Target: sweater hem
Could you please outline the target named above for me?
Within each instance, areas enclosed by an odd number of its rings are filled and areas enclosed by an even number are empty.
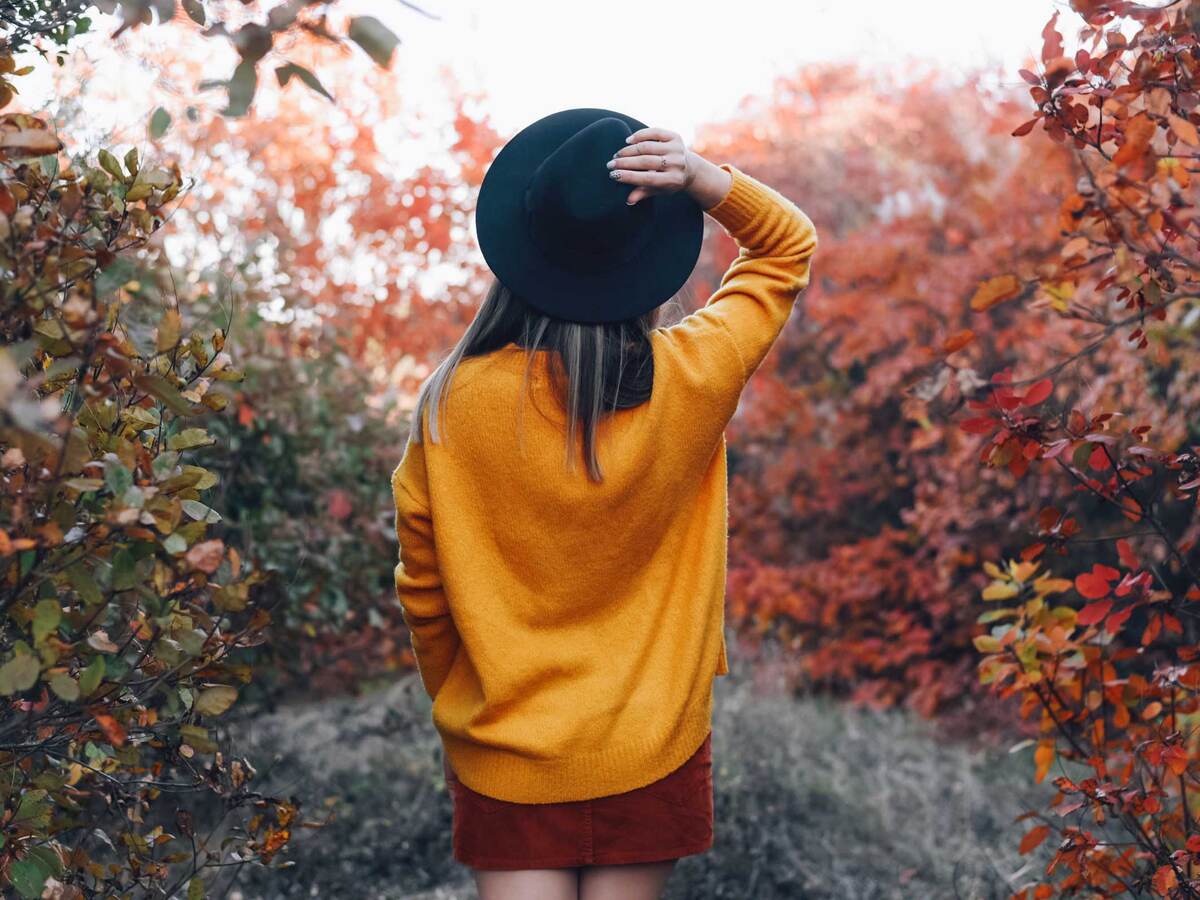
[[[535,804],[593,799],[643,787],[664,777],[685,763],[698,749],[711,730],[713,702],[710,682],[669,732],[641,738],[590,753],[546,760],[540,760],[494,747],[485,746],[453,734],[441,733],[445,753],[459,781],[479,794],[510,802]]]

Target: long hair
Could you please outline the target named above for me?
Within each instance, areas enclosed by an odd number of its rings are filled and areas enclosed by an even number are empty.
[[[494,278],[481,306],[459,342],[421,385],[408,439],[419,443],[422,438],[421,417],[428,407],[430,436],[434,443],[441,443],[440,411],[447,398],[452,378],[461,360],[497,350],[514,342],[527,351],[523,392],[527,390],[536,351],[549,349],[552,386],[566,414],[565,464],[569,472],[575,469],[577,437],[581,430],[588,477],[597,482],[604,480],[597,452],[597,425],[603,415],[642,404],[650,398],[654,374],[654,362],[649,333],[658,326],[662,305],[640,316],[612,323],[584,324],[544,315]]]

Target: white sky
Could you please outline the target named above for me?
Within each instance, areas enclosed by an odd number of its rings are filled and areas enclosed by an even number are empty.
[[[865,67],[913,59],[960,71],[979,65],[1002,64],[1015,84],[1017,69],[1040,56],[1042,28],[1056,9],[1061,9],[1060,23],[1072,28],[1078,21],[1065,2],[1050,0],[1007,0],[1002,4],[983,4],[973,0],[746,0],[720,4],[679,0],[640,0],[634,4],[548,0],[413,0],[416,4],[441,18],[434,22],[402,5],[381,0],[349,0],[347,7],[369,12],[386,21],[402,38],[395,65],[401,87],[420,87],[443,62],[451,65],[467,88],[486,88],[492,118],[501,134],[510,134],[544,114],[575,105],[617,109],[644,121],[673,129],[690,142],[697,125],[732,112],[741,96],[769,90],[772,75],[817,60],[859,59]]]
[[[391,68],[409,109],[431,122],[445,121],[450,89],[437,76],[443,67],[453,71],[463,89],[483,91],[488,115],[502,136],[509,136],[544,114],[568,107],[591,106],[617,109],[643,121],[676,130],[690,144],[698,126],[733,114],[741,97],[769,92],[773,76],[815,61],[856,60],[865,68],[913,61],[956,73],[979,67],[1002,67],[1002,80],[1023,87],[1015,71],[1040,57],[1041,29],[1056,9],[1061,10],[1059,27],[1071,47],[1078,19],[1065,0],[1007,0],[1001,5],[964,0],[744,0],[721,4],[683,0],[637,0],[636,4],[552,0],[412,0],[439,18],[431,20],[396,0],[338,0],[340,10],[379,17],[402,38]],[[134,102],[97,112],[93,124],[99,129],[143,126],[152,110]],[[36,108],[49,99],[48,68],[41,66],[20,84],[22,96]],[[105,40],[113,19],[101,16],[92,35],[78,44]],[[438,151],[418,141],[403,150],[415,162]],[[232,50],[214,40],[214,52],[231,62]]]

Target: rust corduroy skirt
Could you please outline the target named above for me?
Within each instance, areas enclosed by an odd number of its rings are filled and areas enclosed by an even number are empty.
[[[691,757],[679,768],[649,785],[623,793],[586,800],[540,804],[524,804],[500,800],[477,793],[459,781],[447,763],[445,770],[453,804],[453,857],[462,864],[479,869],[537,869],[661,861],[704,852],[713,844],[713,783],[710,733]]]

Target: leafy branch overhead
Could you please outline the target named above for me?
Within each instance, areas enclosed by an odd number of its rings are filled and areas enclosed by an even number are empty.
[[[223,114],[236,117],[248,113],[260,83],[260,66],[271,64],[281,86],[296,77],[310,89],[332,100],[316,74],[286,57],[279,47],[284,36],[301,34],[335,44],[354,43],[381,67],[388,68],[401,39],[376,16],[333,16],[338,0],[285,0],[257,13],[255,6],[242,3],[232,4],[234,12],[229,14],[225,4],[211,0],[98,0],[90,4],[80,0],[32,0],[20,3],[0,2],[0,31],[14,51],[48,42],[63,46],[93,25],[84,12],[93,7],[118,18],[114,37],[131,28],[160,23],[201,28],[204,36],[228,39],[240,60],[227,78],[202,82],[201,87],[223,87],[229,95]],[[399,4],[433,20],[438,17],[414,4],[403,0]]]

